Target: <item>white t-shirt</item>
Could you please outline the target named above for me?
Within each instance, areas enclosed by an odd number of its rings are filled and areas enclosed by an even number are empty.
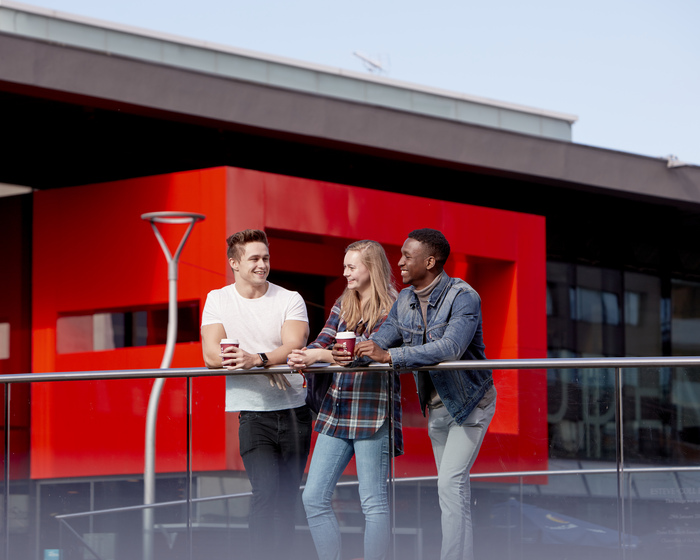
[[[226,337],[238,339],[240,348],[251,353],[270,352],[282,345],[281,332],[283,323],[288,320],[308,321],[306,306],[300,294],[268,282],[268,289],[265,295],[259,298],[249,299],[240,295],[233,284],[210,292],[207,297],[202,316],[202,326],[213,324],[222,324],[226,333]],[[287,374],[286,376],[291,385],[286,391],[270,386],[269,379],[263,375],[228,375],[226,383],[226,411],[272,411],[299,407],[305,404],[306,390],[303,386],[303,377],[299,374]]]

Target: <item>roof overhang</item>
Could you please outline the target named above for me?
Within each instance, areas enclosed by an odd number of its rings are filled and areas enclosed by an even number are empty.
[[[624,197],[651,197],[671,203],[700,204],[700,166],[668,167],[666,160],[580,145],[569,142],[478,125],[377,105],[227,77],[197,70],[137,59],[0,32],[0,51],[13,54],[0,58],[0,90],[228,128],[309,143],[316,143],[391,157],[466,169],[587,190],[605,190]]]

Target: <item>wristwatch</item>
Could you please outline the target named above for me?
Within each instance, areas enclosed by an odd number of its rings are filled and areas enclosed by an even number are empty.
[[[265,353],[258,353],[258,354],[262,361],[262,367],[266,367],[269,361],[269,360]]]

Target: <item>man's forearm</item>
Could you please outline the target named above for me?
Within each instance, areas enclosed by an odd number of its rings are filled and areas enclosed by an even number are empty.
[[[206,355],[204,359],[205,363],[205,366],[209,369],[219,369],[223,367],[221,361],[221,357],[217,355],[217,359],[213,361],[211,360],[210,360]]]
[[[450,339],[444,338],[437,341],[413,346],[403,346],[398,348],[392,349],[392,358],[394,367],[400,369],[410,369],[414,367],[428,366],[447,361],[457,360],[461,358],[460,345]]]
[[[210,369],[217,369],[222,367],[222,360],[221,355],[220,340],[226,337],[226,333],[222,324],[204,325],[201,330],[203,357],[206,367]]]

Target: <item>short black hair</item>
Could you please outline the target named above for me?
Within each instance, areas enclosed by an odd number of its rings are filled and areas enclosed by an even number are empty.
[[[427,248],[430,255],[434,257],[439,267],[442,268],[450,254],[450,246],[444,235],[438,230],[427,228],[413,230],[408,234],[408,238],[414,239],[424,244]]]

